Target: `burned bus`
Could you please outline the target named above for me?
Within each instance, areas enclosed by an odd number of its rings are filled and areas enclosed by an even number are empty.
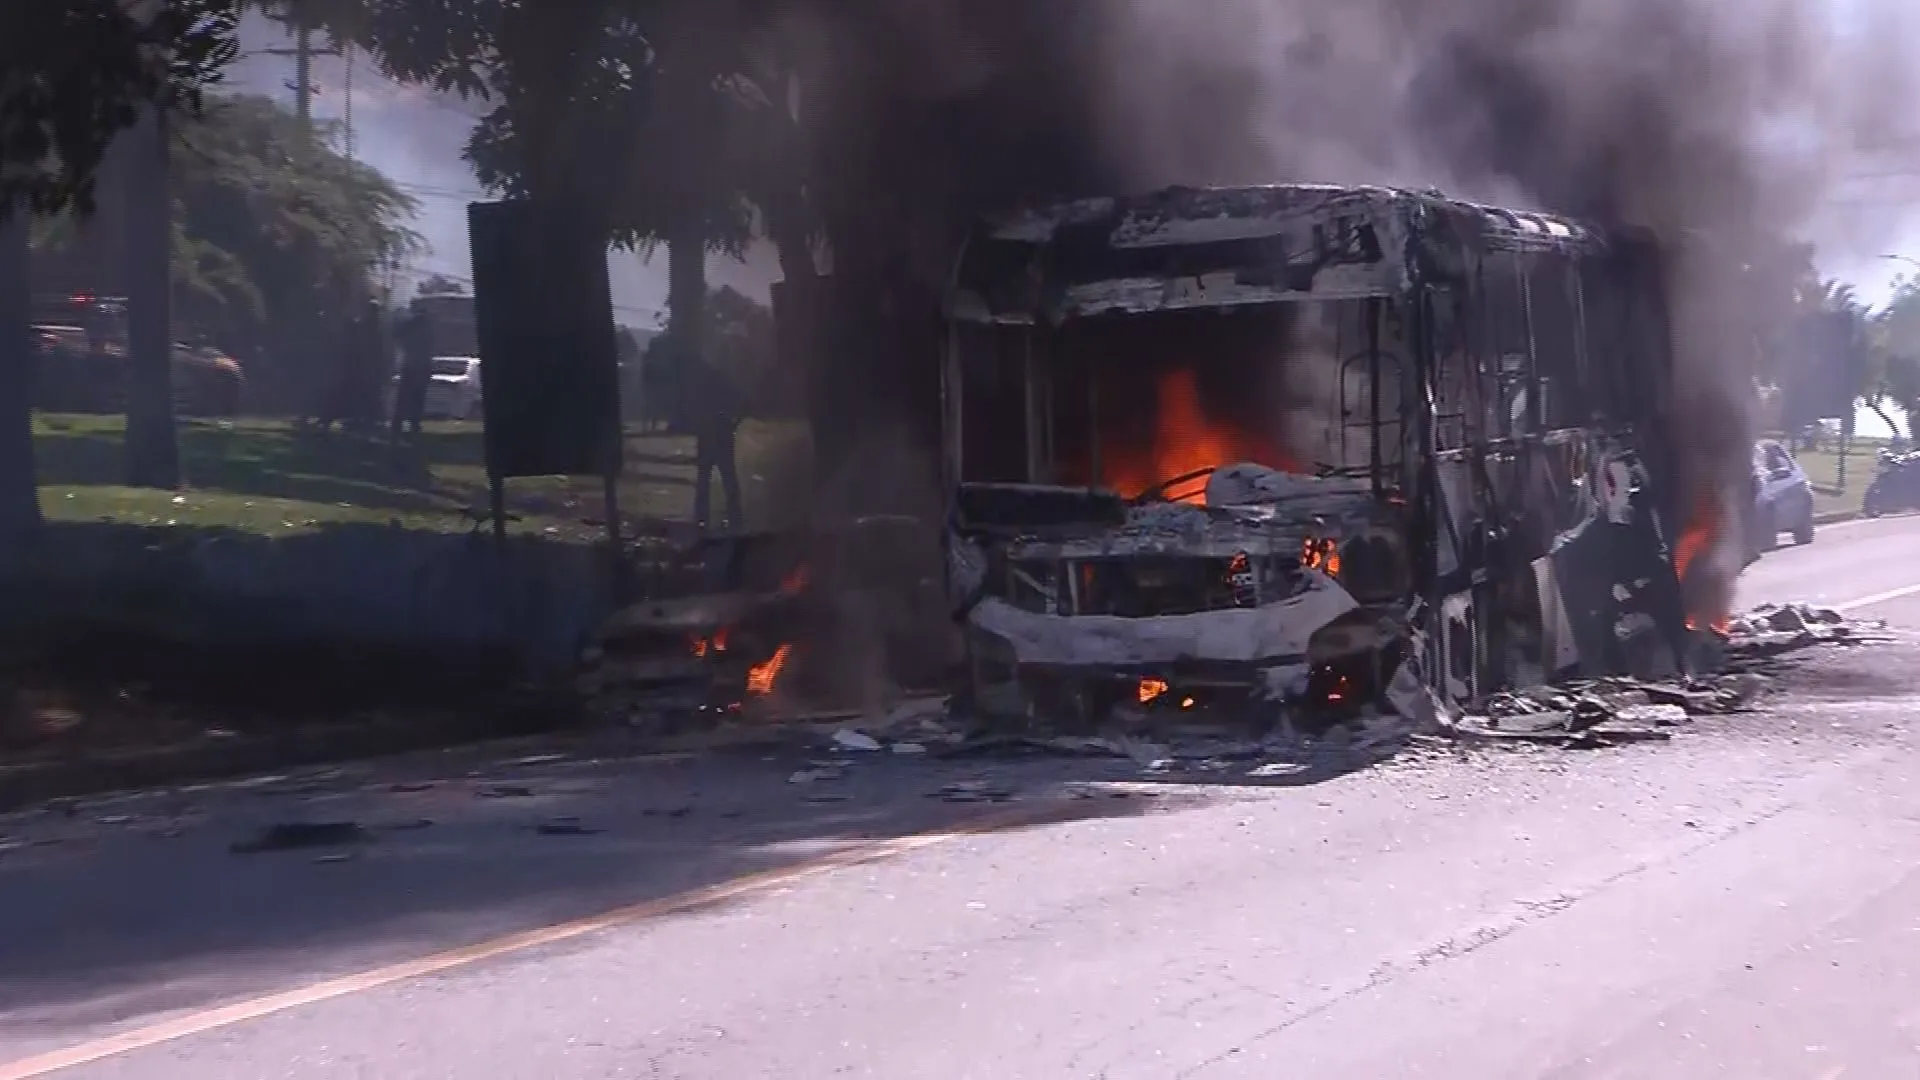
[[[1116,711],[1278,703],[1285,715],[1330,717],[1388,699],[1466,703],[1496,690],[1577,674],[1673,674],[1690,649],[1672,552],[1671,438],[1664,425],[1672,357],[1659,246],[1647,233],[1471,204],[1429,193],[1365,187],[1280,186],[1167,191],[1075,201],[979,224],[961,254],[948,297],[942,377],[944,477],[950,496],[947,580],[964,629],[971,706],[987,717],[1104,720]]]

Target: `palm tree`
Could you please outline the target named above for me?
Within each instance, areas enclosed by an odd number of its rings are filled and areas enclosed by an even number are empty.
[[[1907,435],[1912,438],[1911,426],[1915,417],[1920,415],[1920,281],[1906,280],[1899,285],[1890,301],[1871,316],[1869,329],[1872,349],[1872,384],[1866,403],[1896,432],[1903,430],[1893,425],[1883,406],[1890,404],[1898,408],[1908,418]]]

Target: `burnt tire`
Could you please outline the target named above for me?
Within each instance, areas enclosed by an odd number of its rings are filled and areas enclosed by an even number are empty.
[[[1797,523],[1793,531],[1793,537],[1796,545],[1804,545],[1812,543],[1815,537],[1815,524],[1812,509],[1808,508],[1801,521]]]

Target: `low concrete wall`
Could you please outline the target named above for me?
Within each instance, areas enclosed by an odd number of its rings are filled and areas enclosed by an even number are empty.
[[[277,539],[239,532],[50,523],[37,574],[5,585],[0,617],[14,631],[32,634],[47,628],[85,629],[90,626],[151,633],[176,642],[245,651],[249,645],[310,641],[358,649],[389,647],[412,652],[476,651],[509,654],[528,671],[556,674],[573,664],[581,644],[611,609],[610,566],[605,549],[516,537],[502,550],[488,533],[448,535],[374,526],[327,527]]]

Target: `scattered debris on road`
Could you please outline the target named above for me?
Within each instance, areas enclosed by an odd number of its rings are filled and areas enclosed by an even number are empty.
[[[535,794],[534,790],[529,786],[517,784],[499,784],[483,786],[475,792],[478,797],[496,799],[519,798],[530,798]]]
[[[1756,663],[1795,649],[1825,644],[1846,644],[1870,641],[1873,625],[1850,622],[1840,612],[1804,604],[1766,605],[1728,621],[1723,633],[1700,631],[1704,643],[1712,649],[1712,673],[1659,682],[1626,678],[1604,678],[1495,694],[1466,713],[1436,712],[1441,728],[1451,735],[1475,739],[1532,742],[1583,748],[1668,739],[1696,716],[1746,711],[1770,683],[1753,669]]]
[[[577,816],[561,816],[536,825],[534,830],[538,835],[555,836],[576,836],[597,834],[603,830],[585,825]]]
[[[372,839],[371,833],[356,822],[297,822],[272,824],[252,839],[234,842],[229,849],[233,854],[250,854],[367,843]]]
[[[1865,640],[1871,636],[1865,631],[1883,629],[1882,625],[1851,622],[1840,612],[1805,604],[1767,605],[1755,608],[1729,622],[1726,646],[1729,661],[1755,658],[1818,644],[1844,644]]]
[[[1622,676],[1573,680],[1492,694],[1465,711],[1445,708],[1411,684],[1387,695],[1390,708],[1360,708],[1344,721],[1325,727],[1296,726],[1284,711],[1234,716],[1201,712],[1182,723],[1131,724],[1123,711],[1101,735],[1062,734],[1037,715],[1023,732],[973,724],[957,707],[937,714],[928,698],[869,721],[851,721],[827,740],[837,750],[900,748],[902,734],[910,734],[910,745],[940,761],[1047,756],[1123,760],[1144,774],[1230,774],[1272,781],[1311,776],[1380,759],[1423,739],[1524,743],[1587,748],[1666,740],[1701,716],[1748,711],[1774,681],[1755,667],[1785,652],[1809,646],[1873,641],[1873,625],[1849,621],[1838,612],[1803,604],[1763,606],[1727,622],[1724,633],[1700,632],[1714,647],[1709,671],[1659,680]],[[817,763],[789,778],[796,785],[843,778],[856,760],[843,757]],[[961,801],[979,800],[978,792],[949,785],[930,794]],[[1067,717],[1061,726],[1071,729],[1077,717]]]
[[[1444,708],[1411,677],[1395,679],[1381,704],[1354,709],[1334,725],[1298,724],[1283,706],[1241,711],[1202,707],[1173,714],[1121,709],[1090,734],[1070,718],[1036,713],[1020,731],[979,721],[963,697],[927,694],[894,697],[864,712],[843,712],[806,723],[762,724],[750,758],[763,762],[769,806],[826,805],[916,795],[951,803],[996,803],[1038,797],[1102,798],[1127,785],[1165,790],[1171,783],[1301,786],[1393,759],[1404,765],[1471,747],[1587,748],[1666,740],[1688,732],[1700,718],[1767,710],[1766,698],[1794,690],[1795,652],[1891,640],[1880,627],[1815,605],[1762,606],[1697,635],[1711,650],[1711,672],[1663,679],[1622,677],[1573,680],[1485,696],[1466,708]],[[690,755],[645,755],[654,743],[630,731],[555,747],[521,746],[498,759],[411,763],[403,773],[372,765],[293,770],[270,776],[85,800],[57,800],[6,821],[0,854],[15,865],[32,850],[51,843],[68,852],[112,837],[176,837],[205,822],[224,797],[294,799],[314,806],[315,819],[245,829],[235,855],[310,848],[317,857],[460,819],[477,803],[487,826],[551,837],[600,832],[571,817],[548,817],[556,800],[604,796],[621,785],[587,771],[633,757],[677,766]],[[677,790],[669,799],[644,794],[632,812],[670,820],[692,815],[701,789]],[[730,819],[745,813],[736,802],[697,807],[703,820]],[[393,800],[383,808],[345,801],[370,795]]]
[[[1011,801],[1015,796],[1014,788],[1007,784],[984,779],[954,781],[930,793],[929,797],[938,798],[945,802],[960,803],[1001,802]]]
[[[883,749],[882,744],[871,736],[861,732],[849,729],[842,729],[835,732],[832,738],[834,743],[846,749],[862,751],[878,751]]]

